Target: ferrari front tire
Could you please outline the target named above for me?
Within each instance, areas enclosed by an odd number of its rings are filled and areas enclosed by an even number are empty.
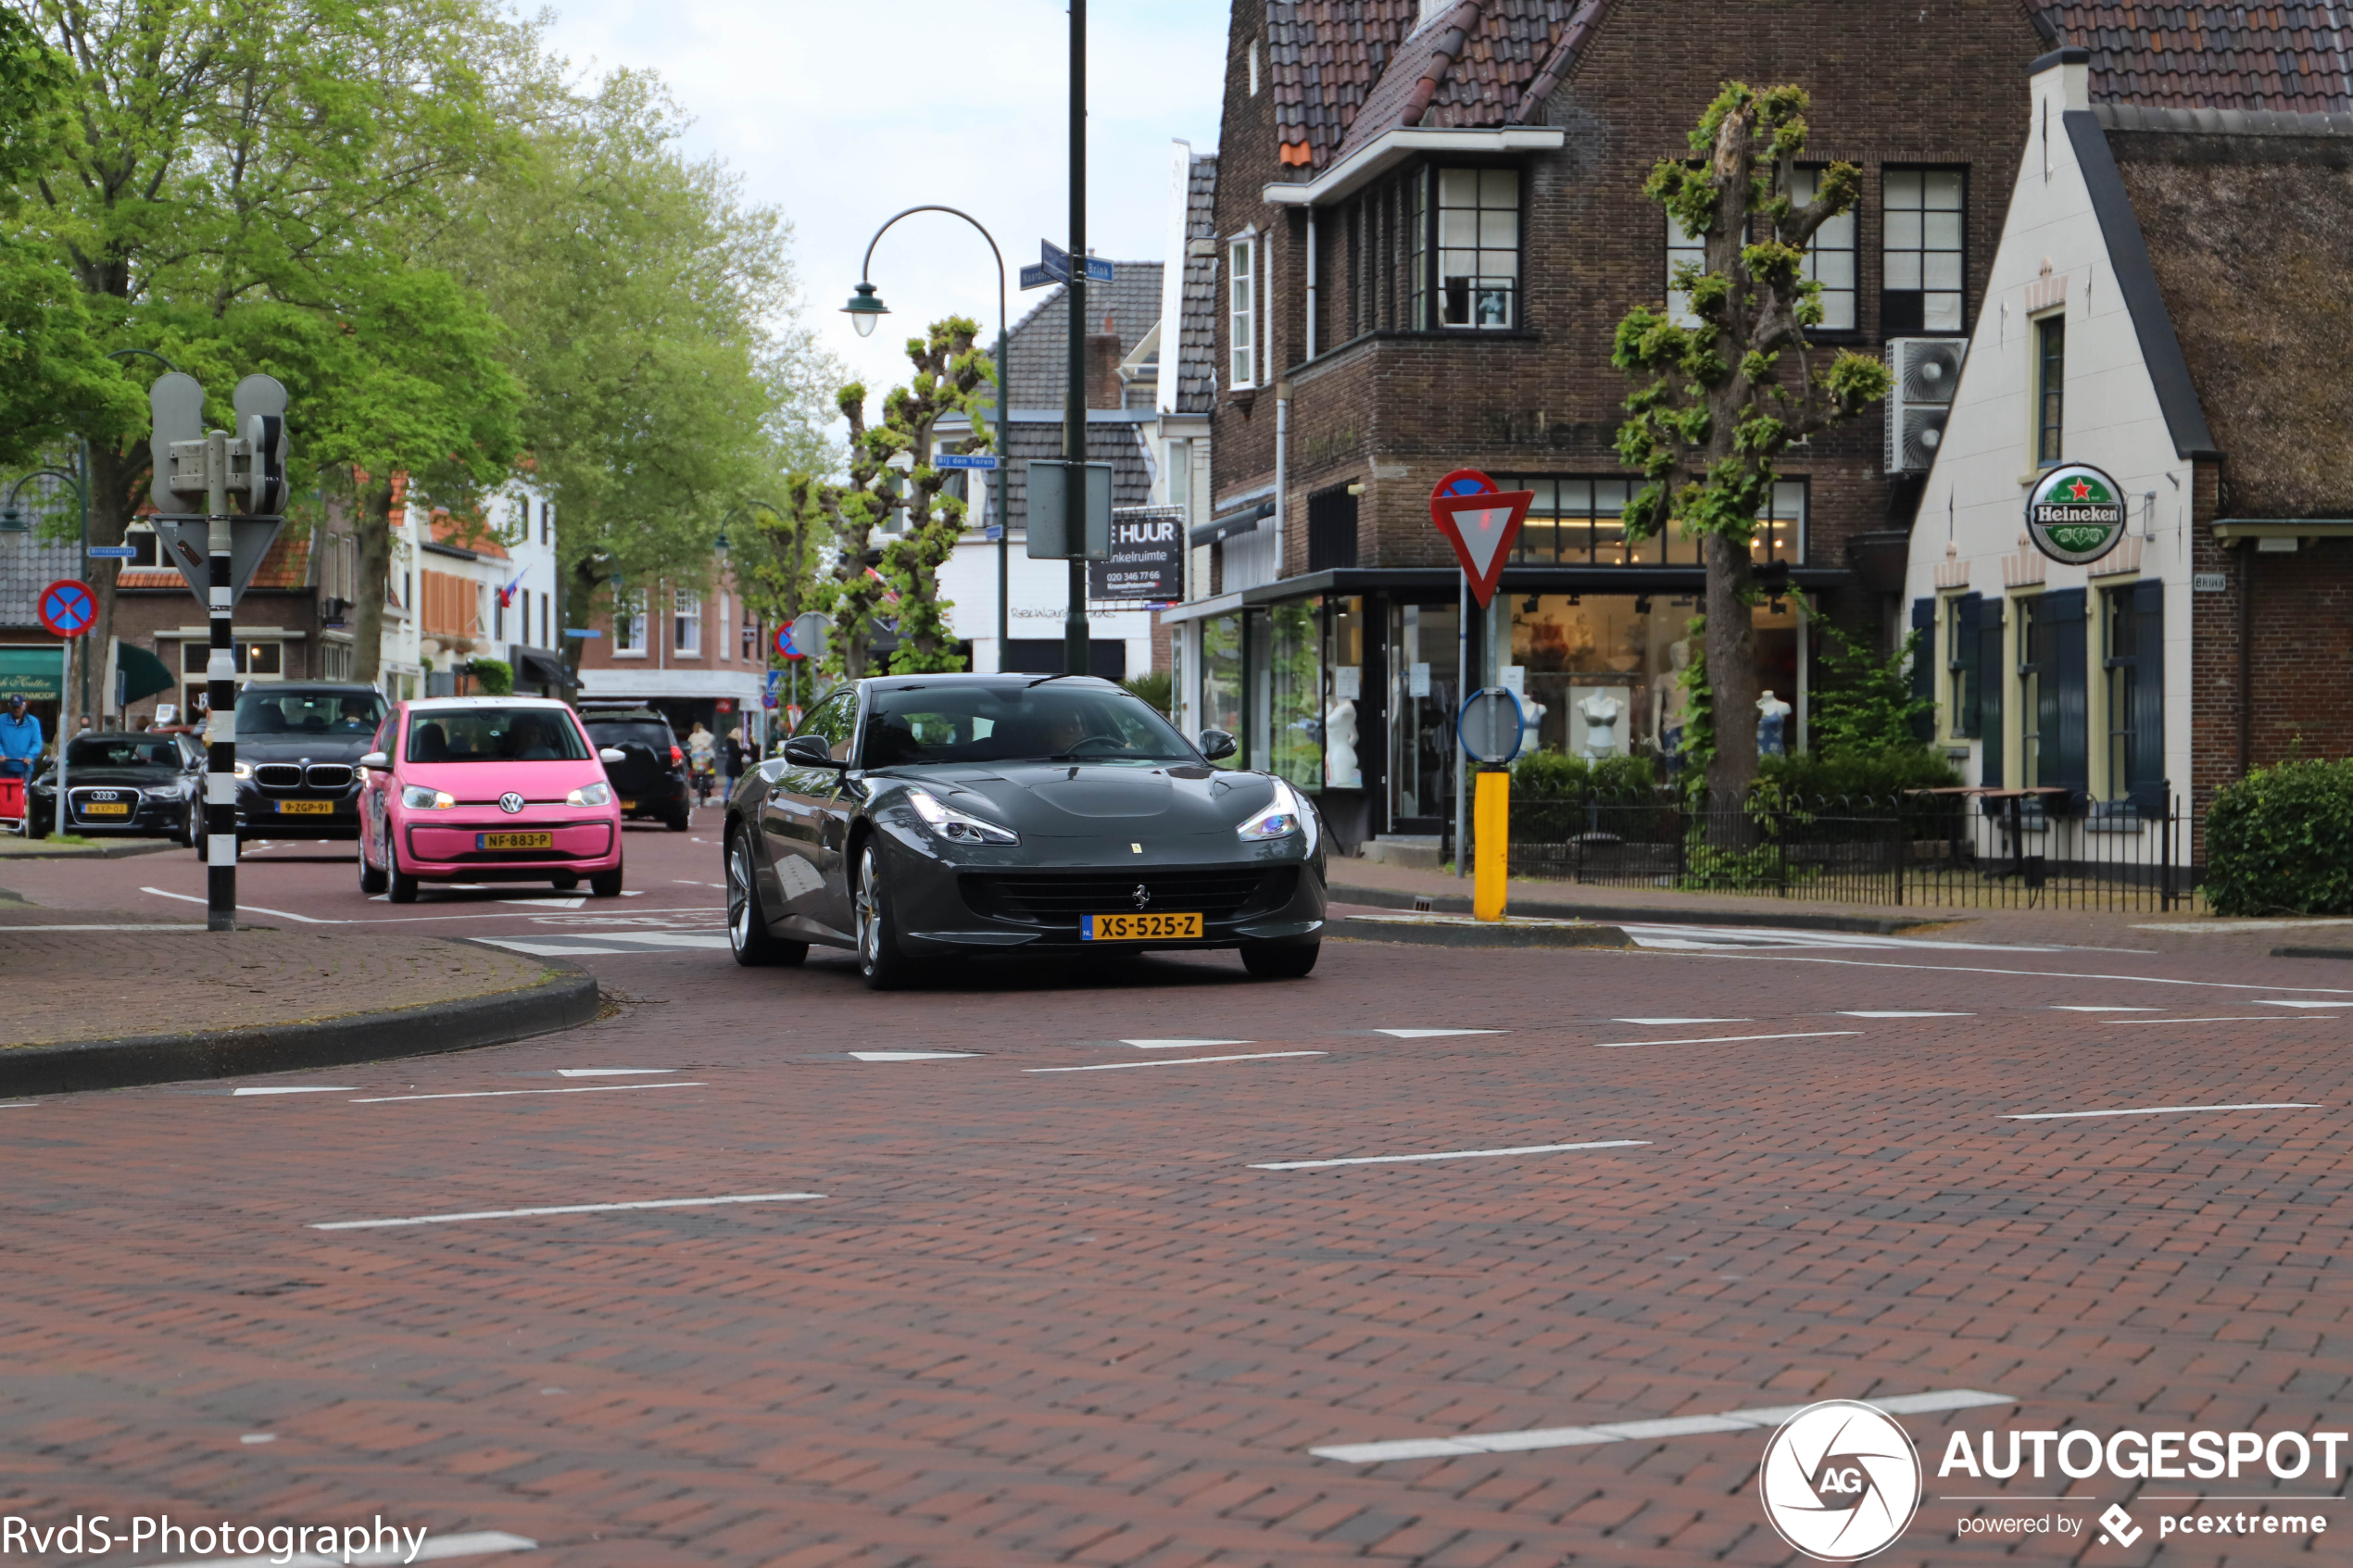
[[[1252,977],[1262,979],[1290,979],[1304,977],[1315,968],[1320,954],[1320,941],[1296,944],[1244,943],[1239,949],[1245,969]]]
[[[853,897],[856,918],[857,950],[861,972],[870,988],[877,991],[901,988],[911,980],[912,965],[899,946],[895,912],[875,848],[871,842],[862,850]]]
[[[806,960],[808,945],[778,939],[771,933],[760,900],[747,833],[740,826],[728,834],[725,859],[727,920],[731,951],[736,965],[747,967],[799,965]]]

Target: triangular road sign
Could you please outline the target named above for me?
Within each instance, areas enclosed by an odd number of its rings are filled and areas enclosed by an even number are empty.
[[[1477,602],[1484,608],[1492,601],[1504,563],[1535,497],[1532,490],[1462,495],[1434,494],[1429,501],[1433,521],[1453,549]]]

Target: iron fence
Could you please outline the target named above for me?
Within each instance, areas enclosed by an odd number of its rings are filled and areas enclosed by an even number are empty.
[[[2180,800],[2108,802],[1920,794],[1892,797],[1730,802],[1667,797],[1631,798],[1517,797],[1512,802],[1509,862],[1512,874],[1610,886],[1762,894],[1814,900],[1896,906],[2031,907],[2171,910],[2194,897],[2193,880],[2183,858],[2187,823]]]

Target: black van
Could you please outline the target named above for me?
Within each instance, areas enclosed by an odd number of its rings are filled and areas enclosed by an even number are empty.
[[[692,799],[685,755],[662,715],[639,704],[604,705],[582,703],[577,709],[592,740],[598,746],[618,748],[625,754],[624,761],[606,764],[607,774],[620,797],[620,805],[626,819],[659,819],[674,832],[689,829]]]

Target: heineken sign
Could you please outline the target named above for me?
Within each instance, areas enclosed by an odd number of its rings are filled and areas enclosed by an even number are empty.
[[[2084,464],[2065,464],[2040,477],[2027,502],[2027,528],[2036,546],[2048,557],[2064,563],[2086,565],[2108,555],[2124,536],[2127,520],[2126,504],[2116,482],[2100,470]]]

